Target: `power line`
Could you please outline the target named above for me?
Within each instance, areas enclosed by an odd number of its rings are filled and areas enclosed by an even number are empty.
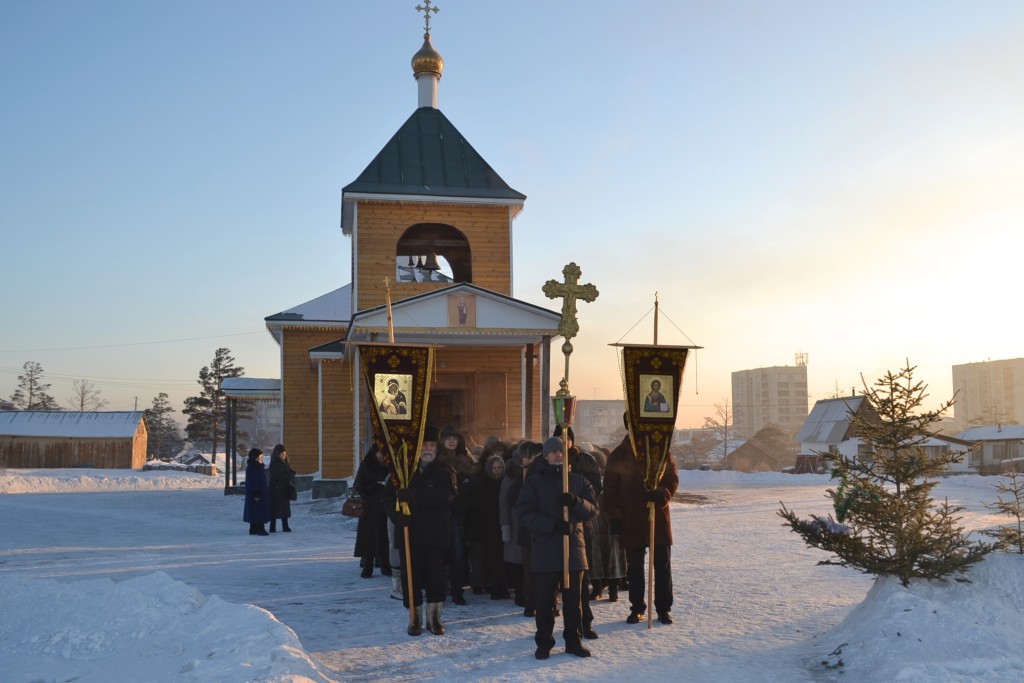
[[[258,331],[199,337],[153,341],[76,347],[47,348],[37,349],[16,349],[8,350],[0,349],[0,353],[35,353],[61,351],[73,351],[102,349],[164,344],[176,343],[243,336],[249,336],[259,334],[265,334],[267,330],[260,330]]]

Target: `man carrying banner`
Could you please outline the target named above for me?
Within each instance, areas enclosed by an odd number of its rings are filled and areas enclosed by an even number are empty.
[[[673,541],[668,503],[675,494],[679,481],[676,465],[669,454],[656,488],[649,490],[645,487],[644,473],[628,433],[609,456],[604,481],[604,512],[607,516],[612,533],[618,533],[627,558],[627,572],[631,610],[626,622],[637,624],[646,611],[644,569],[646,548],[650,546],[649,501],[654,503],[654,553],[653,557],[654,591],[653,600],[658,619],[663,624],[672,624],[673,592],[671,570],[671,548]],[[623,416],[628,430],[628,414]]]
[[[400,544],[402,574],[412,569],[412,596],[409,595],[408,576],[402,579],[403,605],[407,608],[414,606],[407,634],[414,636],[422,634],[421,607],[425,595],[427,604],[426,627],[432,634],[441,635],[446,631],[440,620],[441,607],[446,597],[446,556],[450,541],[450,518],[449,507],[456,494],[455,474],[451,468],[436,459],[439,434],[436,427],[426,425],[419,457],[419,465],[406,488],[385,487],[382,497],[389,514],[393,516],[396,529],[409,527],[411,558],[407,558],[404,542]],[[409,506],[411,514],[406,515],[396,511],[396,500]]]
[[[534,577],[536,600],[535,624],[536,659],[547,659],[555,642],[553,635],[555,599],[559,584],[563,577],[563,537],[569,537],[568,585],[563,588],[563,636],[566,652],[581,657],[588,657],[592,654],[582,643],[582,621],[581,582],[587,563],[582,522],[593,519],[597,513],[597,504],[593,489],[584,476],[570,473],[568,491],[563,492],[562,468],[565,461],[562,438],[552,437],[544,442],[542,456],[533,462],[530,474],[525,480],[516,505],[521,527],[529,530],[531,542],[531,567]],[[568,522],[563,513],[568,508]]]

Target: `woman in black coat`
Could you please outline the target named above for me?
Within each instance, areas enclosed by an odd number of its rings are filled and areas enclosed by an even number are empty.
[[[250,526],[249,534],[265,536],[269,535],[264,526],[270,519],[270,506],[268,482],[263,463],[263,451],[258,448],[252,448],[248,454],[245,483],[245,495],[243,515],[243,521],[248,522]]]
[[[358,519],[354,556],[360,557],[361,578],[372,578],[374,565],[380,566],[381,574],[391,577],[392,571],[390,562],[387,523],[381,495],[383,488],[390,485],[387,481],[389,474],[383,454],[374,444],[364,457],[358,469],[352,486],[364,500],[364,515]]]
[[[276,519],[282,519],[282,532],[292,532],[288,522],[291,515],[291,492],[294,486],[295,472],[290,466],[284,444],[278,444],[273,448],[269,469],[270,523],[269,531],[272,533],[276,532]]]

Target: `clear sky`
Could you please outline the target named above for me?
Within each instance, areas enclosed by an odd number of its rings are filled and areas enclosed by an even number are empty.
[[[514,297],[558,311],[540,288],[572,260],[601,292],[596,303],[582,304],[569,381],[580,398],[616,399],[622,394],[613,342],[650,342],[655,291],[661,303],[660,343],[703,345],[684,377],[680,426],[696,426],[730,395],[731,371],[794,363],[795,353],[807,353],[810,402],[870,381],[910,359],[935,400],[951,397],[951,365],[1024,356],[1019,306],[1024,237],[1024,2],[572,2],[439,0],[430,32],[445,64],[438,106],[506,181],[529,198],[514,227]],[[167,391],[178,410],[217,347],[228,346],[248,376],[278,377],[278,353],[262,319],[349,283],[350,243],[339,228],[340,188],[355,179],[417,105],[409,61],[423,40],[416,0],[174,2],[17,0],[0,3],[0,397],[9,398],[25,361],[41,362],[62,404],[76,378],[92,381],[115,410],[147,407],[158,392]]]

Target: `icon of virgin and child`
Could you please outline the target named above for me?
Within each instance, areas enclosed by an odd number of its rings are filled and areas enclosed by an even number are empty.
[[[389,377],[386,381],[383,393],[378,387],[377,394],[377,398],[379,405],[379,410],[383,417],[388,418],[400,418],[409,414],[409,408],[406,394],[402,389],[398,377]]]

